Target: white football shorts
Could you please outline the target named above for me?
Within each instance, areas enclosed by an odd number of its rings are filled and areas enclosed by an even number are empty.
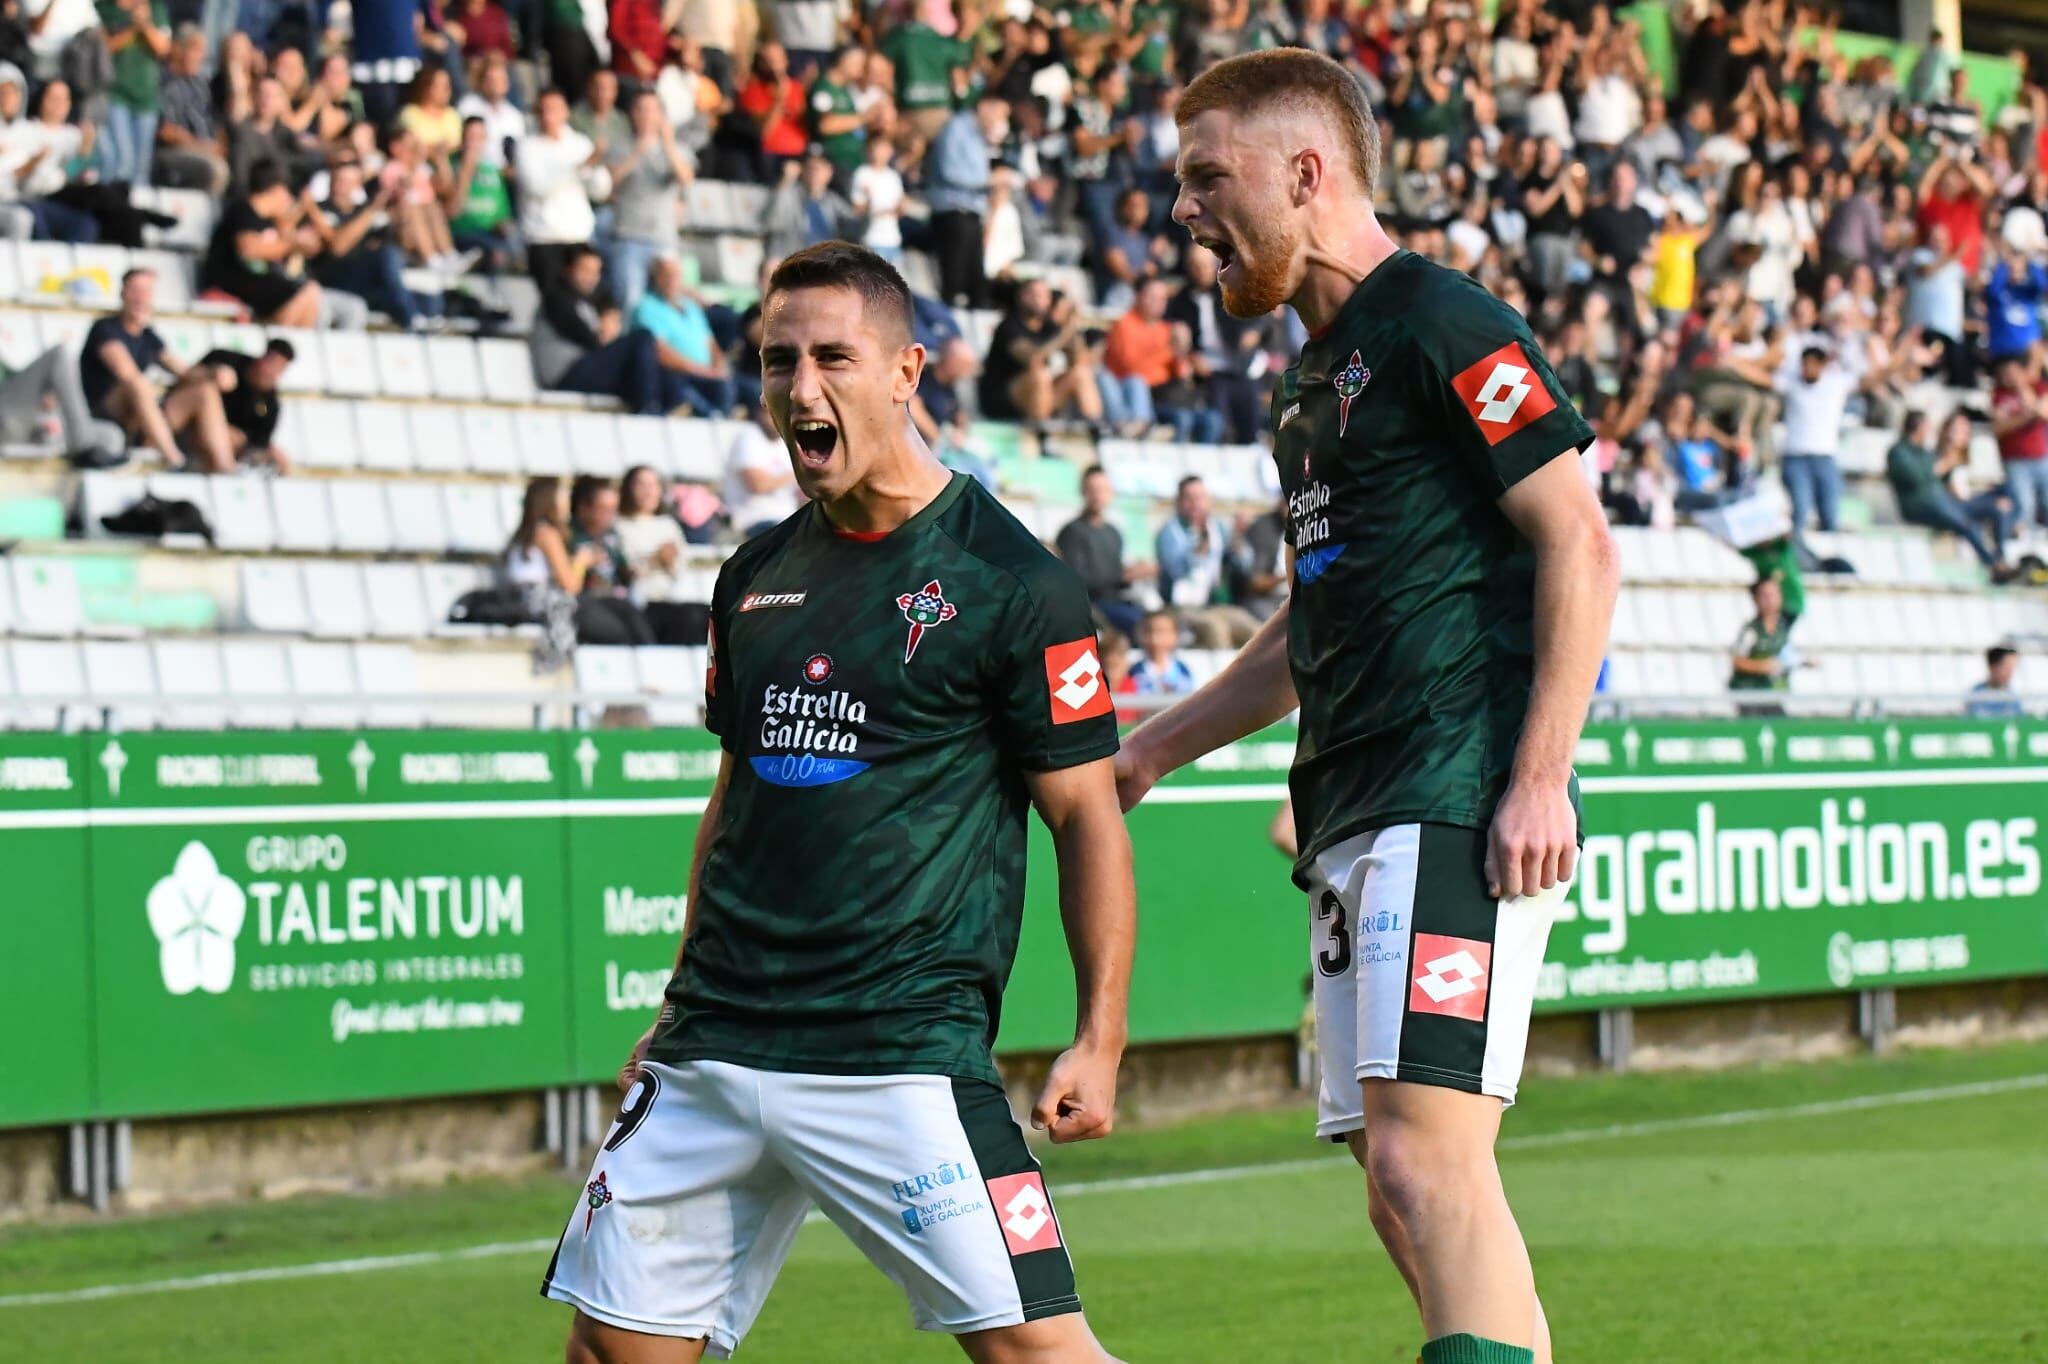
[[[1072,1267],[1049,1193],[1001,1089],[990,1082],[930,1075],[837,1076],[766,1071],[715,1060],[675,1065],[648,1063],[611,1126],[545,1276],[541,1292],[610,1325],[649,1334],[705,1339],[710,1357],[728,1358],[754,1321],[808,1211],[814,1204],[906,1293],[918,1328],[959,1334],[1080,1310]]]

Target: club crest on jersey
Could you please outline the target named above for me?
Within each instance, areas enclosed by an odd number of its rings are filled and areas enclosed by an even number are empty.
[[[585,1200],[585,1218],[584,1235],[587,1239],[597,1212],[613,1201],[613,1195],[608,1186],[606,1173],[600,1170],[594,1179],[586,1185]]]
[[[806,660],[802,673],[804,681],[813,685],[821,685],[831,678],[833,671],[833,663],[830,656],[821,653],[813,655]]]
[[[909,623],[904,659],[906,664],[911,660],[925,632],[942,623],[955,619],[958,614],[956,606],[945,599],[939,581],[931,580],[919,591],[898,595],[896,603]]]
[[[1348,424],[1348,415],[1353,402],[1363,391],[1372,377],[1372,371],[1363,365],[1361,352],[1355,349],[1346,364],[1332,376],[1331,382],[1340,399],[1339,413],[1340,417],[1339,436],[1344,436]]]

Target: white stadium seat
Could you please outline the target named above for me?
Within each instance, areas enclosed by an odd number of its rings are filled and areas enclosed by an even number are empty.
[[[130,267],[131,257],[127,248],[109,244],[78,245],[74,252],[74,272],[67,296],[73,304],[94,310],[117,309],[122,278]],[[167,311],[170,305],[164,302],[160,283],[155,307]]]
[[[513,414],[501,408],[477,406],[462,409],[460,413],[469,469],[480,474],[512,475],[521,471]],[[521,413],[518,418],[522,420],[529,414]]]
[[[488,485],[476,483],[449,483],[442,486],[442,496],[447,520],[449,549],[454,552],[481,555],[495,555],[503,550],[513,528],[505,526],[496,490]]]
[[[534,402],[537,396],[530,354],[526,345],[518,341],[505,339],[480,339],[476,345],[484,392],[491,400],[502,403],[523,404]]]
[[[450,624],[447,618],[450,607],[465,594],[488,584],[491,576],[490,571],[477,566],[449,563],[435,563],[422,566],[421,577],[425,611],[430,623],[430,632],[436,634],[460,634],[475,629],[471,626]]]
[[[669,457],[665,417],[623,415],[615,418],[620,461],[625,468],[648,465],[666,477],[669,471]]]
[[[214,525],[213,490],[213,479],[210,475],[188,472],[159,472],[147,476],[147,491],[161,500],[185,501],[197,508],[210,525]]]
[[[337,560],[310,560],[300,564],[309,618],[309,633],[319,638],[360,639],[370,632],[369,607],[365,596],[361,567],[355,563]]]
[[[220,550],[267,551],[275,547],[276,534],[269,491],[263,480],[252,477],[226,477],[218,480],[213,491],[215,543]]]
[[[359,693],[369,700],[366,721],[370,726],[384,728],[417,728],[425,722],[425,707],[418,699],[406,699],[378,701],[380,697],[416,697],[421,690],[416,660],[411,648],[401,644],[381,643],[356,644],[351,651]]]
[[[210,243],[217,216],[216,202],[213,196],[205,191],[178,189],[157,189],[154,193],[160,211],[175,219],[175,226],[165,229],[146,229],[160,244],[194,252],[204,252]]]
[[[375,363],[368,333],[333,330],[323,333],[323,343],[327,391],[336,395],[362,397],[370,396],[376,389]]]
[[[281,424],[285,429],[288,449],[305,468],[351,469],[359,467],[361,458],[352,404],[330,399],[287,400],[282,406]]]
[[[87,694],[84,668],[79,646],[70,640],[15,640],[7,644],[15,695],[81,698]],[[9,708],[10,720],[16,727],[53,730],[61,727],[62,706],[45,705],[25,708]],[[73,719],[89,723],[92,717],[84,711],[73,711]]]
[[[202,319],[170,317],[157,319],[151,324],[164,342],[167,353],[188,365],[199,362],[213,347],[213,324]]]
[[[164,726],[185,729],[217,729],[224,726],[228,715],[227,684],[220,644],[211,640],[159,639],[151,645],[158,690],[166,703],[161,719]]]
[[[0,363],[4,363],[10,370],[20,370],[33,363],[46,349],[41,340],[34,313],[18,309],[0,309]]]
[[[61,558],[29,557],[10,557],[9,566],[12,583],[16,628],[25,634],[67,637],[82,633],[86,624],[81,593],[71,563]]]
[[[143,476],[107,471],[86,472],[80,479],[79,519],[86,538],[103,538],[113,534],[104,527],[103,517],[117,514],[129,507],[147,491],[147,482]]]
[[[393,404],[381,402],[354,403],[355,427],[360,453],[360,467],[384,472],[410,472],[415,466],[407,409]]]
[[[571,454],[563,413],[550,410],[534,410],[518,414],[514,424],[514,433],[519,453],[520,468],[530,475],[567,475],[571,470]]]
[[[670,457],[668,467],[675,477],[718,485],[723,479],[734,437],[723,438],[719,425],[699,419],[670,419],[666,422]]]
[[[574,652],[573,661],[576,686],[578,690],[597,694],[609,698],[630,699],[637,698],[641,691],[633,648],[625,646],[580,645]]]
[[[156,697],[156,682],[149,647],[141,641],[90,640],[80,645],[87,691],[96,703],[117,704],[122,725],[131,728],[143,728],[155,721],[155,706],[147,699]]]
[[[286,645],[286,658],[293,696],[303,698],[297,708],[299,722],[307,726],[345,728],[354,726],[361,720],[361,707],[354,702],[358,694],[352,651],[347,644],[295,641]],[[308,699],[319,704],[307,704]]]
[[[13,245],[21,297],[29,300],[53,303],[61,300],[63,283],[71,275],[75,260],[74,248],[69,244],[53,241],[25,241]]]
[[[60,348],[75,356],[81,349],[84,338],[95,319],[90,313],[68,310],[42,313],[37,317],[38,331],[43,349]]]
[[[423,590],[420,566],[408,563],[376,563],[363,566],[363,584],[369,619],[369,633],[377,638],[406,639],[422,637],[430,633],[433,622],[429,615]]]
[[[433,396],[444,400],[467,403],[483,401],[486,396],[475,342],[468,337],[427,337],[425,345],[430,391]]]
[[[130,251],[129,268],[145,268],[154,271],[156,278],[155,306],[158,313],[182,313],[190,310],[193,300],[193,272],[188,258],[172,252],[152,249]]]
[[[387,553],[393,549],[393,535],[383,481],[332,480],[328,488],[337,549],[344,552]]]
[[[221,651],[227,694],[233,703],[231,720],[239,728],[285,728],[294,722],[293,710],[277,699],[293,695],[294,687],[284,645],[269,640],[238,638],[223,641]],[[259,699],[254,705],[242,698],[269,698],[268,704]]]
[[[423,399],[432,393],[428,356],[422,338],[404,331],[372,334],[371,341],[378,391],[388,398]]]
[[[635,650],[635,664],[640,687],[654,699],[648,702],[649,717],[655,724],[693,727],[701,722],[704,694],[705,650],[699,647],[669,646],[643,646]]]
[[[407,479],[388,481],[383,485],[389,508],[393,550],[403,553],[442,555],[449,550],[447,521],[440,488],[431,482]]]
[[[295,356],[280,382],[280,388],[287,393],[322,393],[328,389],[323,332],[311,329],[273,327],[268,329],[270,338],[286,340],[293,348]]]
[[[622,440],[616,413],[583,412],[568,414],[564,420],[564,434],[568,447],[570,467],[575,473],[615,478],[624,471],[621,453]]]
[[[461,473],[469,469],[461,410],[452,407],[435,405],[416,405],[407,409],[414,468],[423,473]]]
[[[317,480],[284,478],[271,481],[270,490],[277,549],[296,552],[327,552],[335,548],[335,532],[325,482]]]
[[[306,631],[309,621],[303,583],[297,564],[287,561],[251,558],[240,563],[242,618],[251,629],[271,633],[299,634]]]

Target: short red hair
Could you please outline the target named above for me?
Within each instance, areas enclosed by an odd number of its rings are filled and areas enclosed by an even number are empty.
[[[1286,105],[1304,110],[1322,119],[1339,132],[1351,153],[1355,176],[1368,199],[1374,197],[1380,160],[1379,126],[1360,82],[1338,62],[1308,49],[1280,47],[1244,54],[1221,61],[1198,76],[1182,93],[1175,110],[1176,124],[1184,127],[1211,110],[1222,109],[1243,117]]]

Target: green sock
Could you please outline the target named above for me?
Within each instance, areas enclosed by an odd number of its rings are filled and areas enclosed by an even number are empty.
[[[1534,1354],[1532,1349],[1485,1339],[1470,1334],[1463,1333],[1432,1339],[1422,1347],[1421,1364],[1533,1364]]]

